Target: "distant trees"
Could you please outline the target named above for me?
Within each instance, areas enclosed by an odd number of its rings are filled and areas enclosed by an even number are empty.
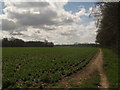
[[[45,43],[47,42],[35,41],[27,41],[29,42],[25,42],[25,46],[28,47],[53,47],[55,45],[51,42],[49,42]]]
[[[24,41],[20,39],[14,39],[8,40],[7,38],[3,38],[2,42],[2,46],[7,47],[23,47],[24,45]]]
[[[4,39],[0,40],[0,48],[1,46],[4,47],[47,47],[60,46],[66,46],[64,47],[68,46],[79,47],[98,47],[99,45],[100,44],[88,43],[80,43],[68,44],[56,45],[55,46],[53,42],[48,42],[46,39],[44,42],[38,41],[23,41],[22,39],[12,38],[7,39],[9,38],[2,38]]]
[[[62,46],[60,47],[65,46],[66,47],[67,46],[80,47],[98,47],[99,45],[100,44],[88,43],[76,43],[72,44],[68,44],[56,45],[54,46],[60,46],[58,47]]]
[[[100,17],[99,24],[98,28],[99,28],[97,32],[96,41],[98,44],[99,42],[101,46],[104,47],[110,48],[114,50],[118,51],[119,48],[120,50],[120,38],[119,34],[120,32],[119,28],[120,22],[119,24],[120,17],[119,13],[120,9],[120,2],[109,2],[105,3],[98,3],[97,5],[101,6],[100,7],[100,11],[101,11],[98,16],[94,15],[96,16],[94,17]]]
[[[55,45],[51,42],[47,42],[49,41],[46,42],[36,41],[28,41],[26,42],[21,39],[13,38],[8,40],[7,38],[3,38],[2,41],[2,47],[52,47]]]
[[[88,43],[81,43],[83,44],[79,43],[75,44],[77,43],[73,44],[76,46],[80,46],[89,47],[98,47],[99,45],[100,44]]]

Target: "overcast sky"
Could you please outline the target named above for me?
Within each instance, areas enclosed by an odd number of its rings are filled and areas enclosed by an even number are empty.
[[[0,6],[0,19],[2,19],[2,23],[0,21],[0,28],[2,24],[2,32],[0,32],[0,38],[9,37],[7,38],[14,37],[19,38],[24,40],[26,41],[31,40],[29,41],[34,40],[42,41],[46,39],[47,40],[56,44],[69,44],[77,42],[79,43],[83,43],[90,42],[88,43],[95,42],[96,32],[95,19],[93,18],[89,18],[89,16],[92,10],[93,7],[94,9],[94,2],[70,2],[66,0],[64,1],[66,2],[52,2],[48,0],[45,1],[47,2],[8,2],[8,0],[4,0],[4,3],[0,3],[2,6],[1,8]]]

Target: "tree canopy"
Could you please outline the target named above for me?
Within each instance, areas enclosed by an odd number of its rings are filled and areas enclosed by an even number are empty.
[[[44,41],[46,42],[36,41],[26,41],[26,42],[21,39],[13,38],[8,40],[8,38],[3,38],[2,41],[2,47],[53,47],[54,45],[54,43],[52,42]]]
[[[119,46],[120,42],[119,31],[119,26],[120,22],[119,24],[120,16],[119,18],[120,14],[119,16],[120,6],[120,2],[108,2],[104,3],[100,3],[96,4],[99,5],[100,9],[101,12],[100,12],[98,16],[97,16],[100,20],[97,21],[99,22],[98,29],[96,38],[96,42],[98,43],[103,47],[111,48],[112,49],[118,52],[120,48],[120,44]],[[95,14],[94,16],[96,16]]]

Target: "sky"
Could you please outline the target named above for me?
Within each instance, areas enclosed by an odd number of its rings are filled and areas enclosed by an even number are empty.
[[[72,44],[77,42],[78,43],[93,43],[95,42],[96,34],[97,29],[95,23],[96,22],[95,18],[91,17],[90,19],[89,15],[91,14],[93,8],[95,8],[94,6],[95,2],[71,2],[68,0],[63,1],[65,2],[53,2],[49,0],[47,0],[43,2],[22,2],[19,0],[19,2],[8,2],[8,0],[4,0],[4,2],[0,2],[0,18],[2,22],[0,22],[0,27],[2,27],[2,31],[0,33],[0,38],[8,38],[12,37],[22,39],[26,41],[30,41],[34,40],[39,41],[49,40],[47,41],[52,42],[55,44]]]

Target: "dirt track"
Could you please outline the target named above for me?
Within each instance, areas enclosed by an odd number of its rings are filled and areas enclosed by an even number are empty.
[[[97,71],[99,73],[100,79],[100,84],[99,88],[108,88],[109,86],[109,82],[108,84],[107,78],[104,72],[103,65],[103,60],[102,51],[100,48],[99,51],[97,54],[90,62],[86,67],[74,74],[70,76],[65,78],[58,82],[58,85],[66,88],[71,88],[70,84],[71,82],[76,84],[79,85],[83,82],[81,81],[87,80],[85,79],[90,78],[91,74],[92,74]],[[57,88],[56,86],[55,88]]]
[[[106,76],[104,72],[103,65],[103,58],[102,54],[103,56],[102,51],[100,48],[100,52],[97,58],[95,59],[97,59],[96,62],[99,63],[97,67],[100,74],[100,84],[102,88],[108,88],[109,86],[109,84]],[[98,60],[98,61],[97,62],[97,60]]]

